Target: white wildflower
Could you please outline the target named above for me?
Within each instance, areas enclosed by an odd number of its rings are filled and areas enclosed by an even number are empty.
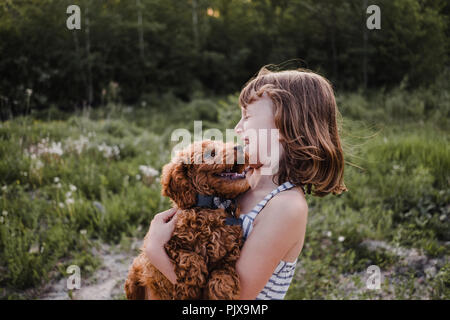
[[[343,236],[339,236],[338,239],[339,242],[343,242],[345,239],[345,237]]]
[[[40,252],[39,251],[39,245],[40,244],[36,243],[34,244],[30,247],[29,252],[31,254]]]
[[[52,154],[56,154],[60,156],[63,154],[63,148],[62,150],[61,142],[56,142],[58,143],[52,142],[51,146],[48,150],[48,153]]]
[[[60,208],[64,208],[64,203],[63,202],[59,202],[59,204],[58,204]]]
[[[2,191],[6,191],[7,189],[7,185],[3,185],[5,186],[2,186]]]
[[[117,146],[113,146],[112,151],[113,149],[113,153],[115,156],[119,156],[120,152],[120,148]]]
[[[59,190],[62,186],[61,183],[57,183],[56,186]]]
[[[66,198],[70,198],[72,196],[72,192],[70,191],[65,194]]]
[[[2,215],[6,217],[8,214],[9,213],[5,210],[3,210],[2,213]]]
[[[86,229],[82,229],[81,231],[80,229],[80,234],[85,235],[87,234],[87,230]]]
[[[100,152],[102,152],[104,157],[106,158],[119,157],[120,153],[120,150],[118,146],[109,146],[103,142],[102,144],[97,147]]]
[[[75,204],[73,203],[75,202],[74,199],[70,198],[69,198],[67,199],[65,200],[67,201],[65,201],[67,205]]]
[[[153,177],[159,175],[159,171],[149,166],[141,165],[139,167],[140,172],[147,177]]]
[[[81,154],[83,151],[89,147],[89,139],[86,137],[82,135],[76,140],[73,140],[69,138],[66,142],[66,149],[76,151],[77,154]]]
[[[75,192],[77,190],[76,186],[75,186],[71,184],[70,183],[69,187],[72,192]]]
[[[58,183],[60,181],[59,177],[54,177],[54,183]]]
[[[444,214],[442,214],[439,218],[440,221],[444,221],[446,219],[446,215]]]
[[[110,147],[108,146],[103,142],[102,144],[97,147],[99,151],[103,153],[104,155],[109,153],[110,151]]]
[[[327,237],[331,237],[332,236],[332,232],[331,231],[327,231],[326,234]]]
[[[32,145],[26,153],[31,156],[32,159],[36,159],[36,157],[40,156],[43,154],[55,154],[61,156],[63,153],[62,145],[61,142],[50,142],[49,138],[44,138],[36,145]]]
[[[38,160],[37,160],[35,164],[35,168],[38,170],[42,168],[44,165],[42,161]]]

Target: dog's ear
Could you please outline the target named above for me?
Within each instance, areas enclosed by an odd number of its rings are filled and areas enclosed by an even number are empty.
[[[186,209],[192,207],[196,202],[196,192],[192,183],[187,175],[188,165],[190,165],[179,159],[177,161],[171,162],[165,165],[162,170],[161,184],[162,186],[161,194],[168,197],[173,200],[178,207],[182,209]]]

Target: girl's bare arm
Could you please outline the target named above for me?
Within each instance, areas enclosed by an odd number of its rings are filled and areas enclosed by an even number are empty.
[[[173,264],[167,254],[164,248],[164,244],[169,240],[175,227],[177,208],[172,208],[156,215],[151,222],[149,230],[144,242],[145,254],[152,264],[165,275],[168,280],[175,284],[177,279],[176,278],[175,269]]]
[[[236,267],[237,272],[240,278],[241,286],[241,294],[240,299],[245,300],[254,300],[267,283],[279,263],[293,246],[300,240],[304,239],[306,229],[307,211],[307,206],[305,202],[292,200],[286,201],[280,194],[276,199],[272,199],[264,209],[265,216],[253,228],[242,249],[240,257],[237,262]]]
[[[160,272],[164,274],[164,275],[171,283],[176,284],[177,277],[175,271],[175,267],[166,252],[163,246],[150,245],[150,247],[147,247],[145,252],[147,256],[150,261]]]
[[[240,279],[241,285],[241,294],[240,299],[246,300],[255,299],[259,292],[263,289],[279,262],[287,252],[299,239],[304,238],[306,227],[307,209],[307,204],[300,201],[287,201],[280,195],[278,199],[274,199],[268,204],[264,210],[266,211],[265,219],[260,221],[255,227],[243,246],[240,257],[236,264],[236,269]],[[150,241],[149,237],[146,253],[153,265],[163,273],[172,283],[176,283],[175,267],[165,251],[161,243]]]

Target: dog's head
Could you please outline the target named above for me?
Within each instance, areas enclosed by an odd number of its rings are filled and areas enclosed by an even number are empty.
[[[248,154],[243,151],[241,146],[230,143],[224,143],[219,141],[205,140],[195,142],[179,152],[171,161],[163,167],[161,179],[162,189],[162,196],[168,196],[181,209],[189,208],[195,205],[197,200],[197,194],[210,195],[215,195],[224,198],[233,199],[249,189],[244,170],[248,166],[249,158]]]

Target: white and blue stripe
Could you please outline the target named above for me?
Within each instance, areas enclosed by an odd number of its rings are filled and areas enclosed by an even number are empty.
[[[258,300],[282,300],[285,296],[293,277],[297,260],[292,262],[280,261],[280,262],[274,271],[271,277],[263,289],[256,298]],[[244,240],[246,240],[253,228],[253,222],[259,212],[263,209],[270,199],[280,192],[293,188],[295,185],[289,182],[285,182],[270,193],[247,214],[241,214],[239,218],[242,220],[243,234]]]

